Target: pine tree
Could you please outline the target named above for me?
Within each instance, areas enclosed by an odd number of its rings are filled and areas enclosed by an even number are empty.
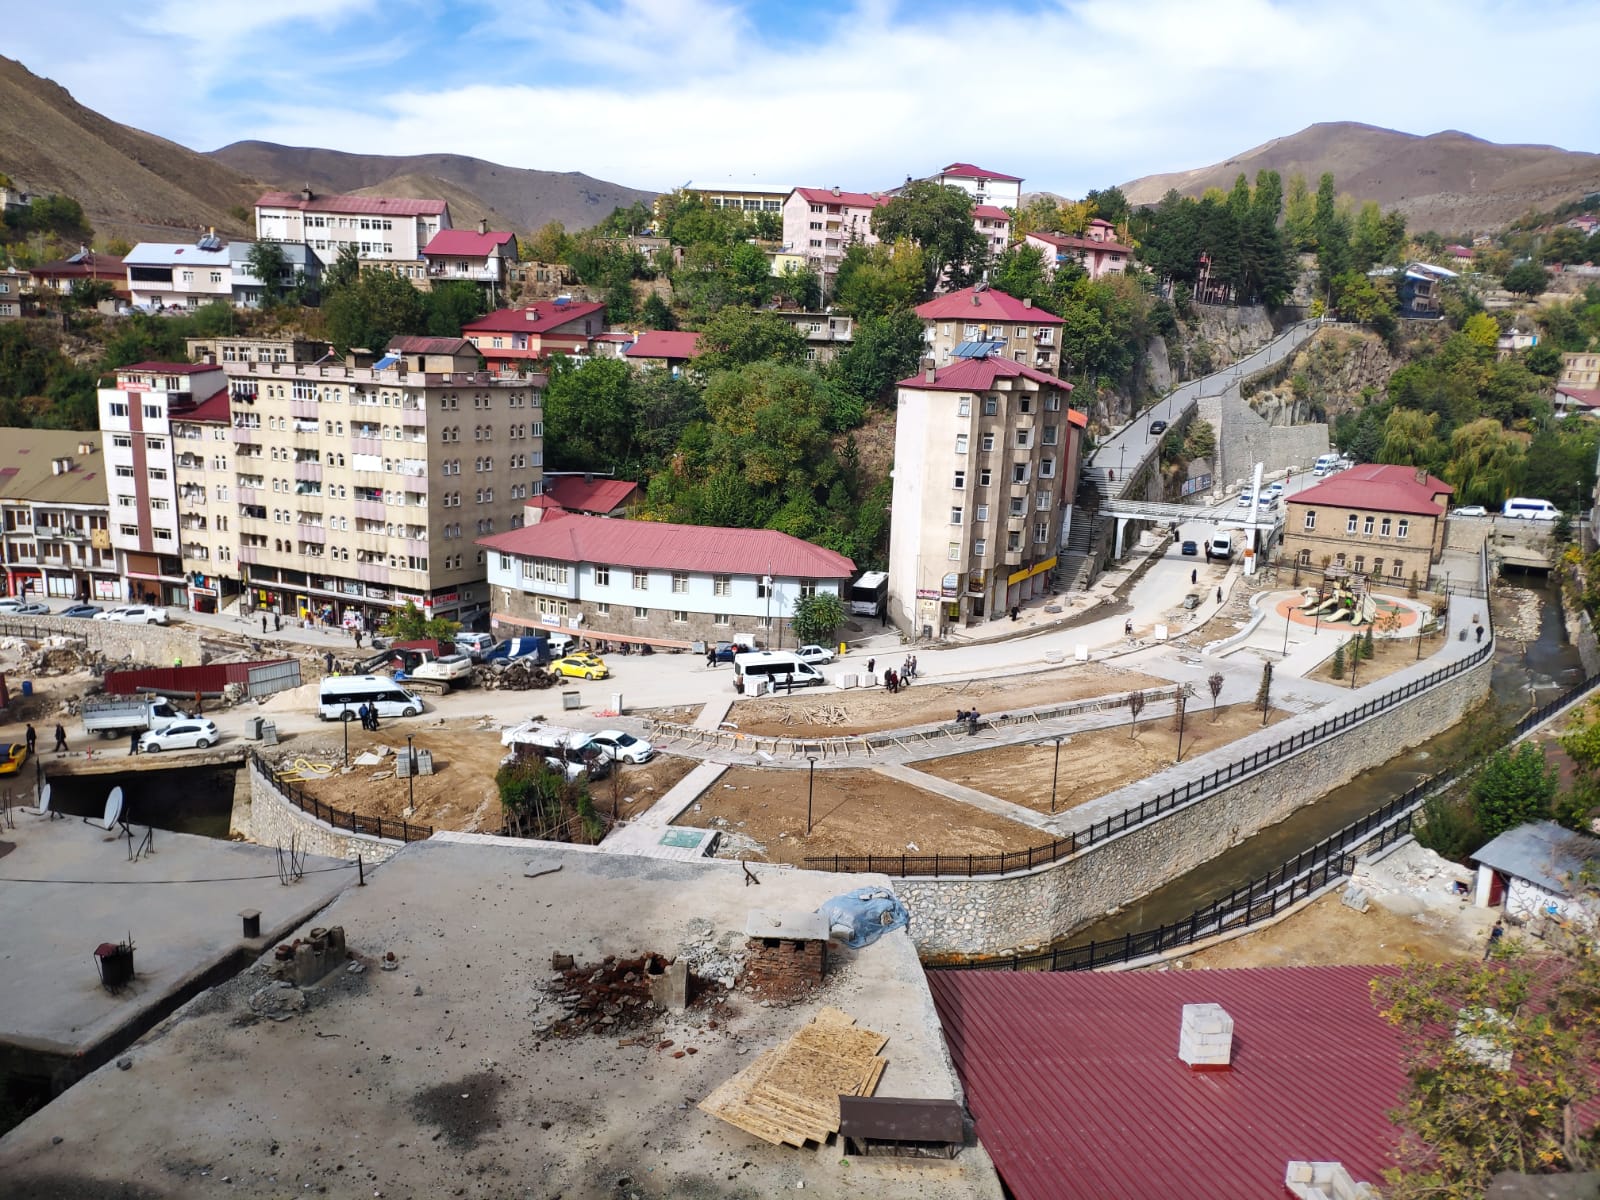
[[[1375,648],[1372,628],[1369,624],[1361,641],[1361,655],[1364,660],[1371,661],[1375,654]]]
[[[1342,680],[1345,675],[1345,661],[1344,644],[1340,643],[1336,648],[1332,660],[1331,675],[1334,680]]]

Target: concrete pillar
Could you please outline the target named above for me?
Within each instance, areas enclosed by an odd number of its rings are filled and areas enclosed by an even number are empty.
[[[1124,554],[1124,536],[1129,518],[1117,517],[1116,521],[1113,556],[1113,561],[1120,561]]]
[[[1493,876],[1493,869],[1480,864],[1477,869],[1477,874],[1474,904],[1479,907],[1489,907]]]

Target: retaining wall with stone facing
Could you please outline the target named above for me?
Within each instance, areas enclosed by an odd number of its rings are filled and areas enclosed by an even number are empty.
[[[90,651],[103,654],[112,665],[126,661],[163,666],[182,664],[192,666],[202,664],[201,637],[197,627],[148,625],[63,617],[0,616],[0,636],[16,636],[38,641],[57,634],[83,642]]]
[[[1493,658],[1488,655],[1474,667],[1413,698],[1196,801],[1032,872],[999,877],[894,880],[894,890],[911,912],[910,932],[923,956],[1000,954],[1047,945],[1216,857],[1253,834],[1378,765],[1454,725],[1488,694]],[[1279,738],[1288,730],[1288,723],[1265,731]],[[1299,720],[1326,719],[1320,712]]]
[[[385,861],[405,845],[405,841],[340,829],[297,807],[282,794],[253,757],[242,769],[249,779],[249,804],[235,803],[230,831],[262,845],[288,848],[292,842],[297,850],[319,855],[350,860],[360,857],[369,864]]]

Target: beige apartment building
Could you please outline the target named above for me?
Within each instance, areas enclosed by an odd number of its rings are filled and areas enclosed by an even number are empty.
[[[961,346],[988,343],[992,353],[1049,374],[1057,373],[1062,318],[998,290],[979,285],[954,291],[918,306],[914,312],[923,321],[925,342],[938,367],[954,361]]]
[[[5,573],[5,594],[39,601],[47,597],[110,600],[122,598],[122,583],[109,537],[106,475],[102,434],[27,428],[5,428],[0,443],[0,557]]]
[[[889,606],[894,623],[917,636],[939,637],[947,628],[993,619],[1048,589],[1049,577],[1070,527],[1085,415],[1067,406],[1072,385],[994,350],[978,347],[940,368],[927,359],[923,373],[898,384],[889,568]]]
[[[183,573],[168,594],[172,601],[206,608],[239,591],[248,609],[275,611],[285,619],[377,625],[388,611],[411,602],[428,613],[470,623],[487,617],[488,601],[484,555],[476,539],[520,527],[524,506],[542,481],[542,375],[503,379],[479,370],[475,348],[460,338],[396,338],[381,358],[367,366],[332,358],[296,362],[270,354],[188,367],[189,375],[167,375],[168,382],[199,377],[160,430],[183,511],[170,538]],[[226,411],[192,396],[209,390],[211,373],[226,377]],[[118,389],[151,373],[129,368],[118,374]],[[102,416],[117,399],[110,389],[102,391]],[[144,471],[162,470],[150,450]]]

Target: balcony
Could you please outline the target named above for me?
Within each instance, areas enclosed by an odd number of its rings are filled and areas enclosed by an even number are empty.
[[[364,564],[356,564],[357,578],[364,582],[375,583],[389,583],[389,568],[382,564]]]
[[[315,427],[319,418],[318,402],[314,400],[302,399],[290,399],[290,415],[298,420],[309,420],[314,428],[310,431],[315,431]],[[297,424],[295,430],[297,432],[306,432]]]
[[[419,428],[426,426],[426,415],[420,406],[407,406],[402,409],[401,416],[402,426]]]
[[[242,486],[236,488],[235,498],[238,503],[244,505],[259,505],[261,501],[261,492],[257,488]]]
[[[296,536],[300,541],[319,544],[326,544],[326,531],[324,527],[302,523],[296,525]]]
[[[254,565],[260,563],[260,557],[262,552],[261,548],[244,546],[239,548],[238,553],[238,558],[241,563]]]
[[[356,500],[354,504],[355,516],[360,519],[375,520],[381,521],[386,519],[387,513],[386,506],[383,501],[373,500]]]
[[[378,456],[383,455],[383,443],[381,438],[376,437],[353,435],[351,441],[351,453]]]
[[[406,553],[411,556],[424,557],[428,554],[428,541],[424,539],[406,538],[404,542]]]
[[[1020,549],[1008,550],[1004,552],[1003,559],[1004,565],[1012,567],[1018,566],[1022,563],[1024,552]]]
[[[294,477],[297,481],[316,482],[321,482],[323,478],[323,467],[320,462],[310,461],[299,461],[294,464]]]
[[[232,431],[232,441],[237,445],[244,445],[259,446],[262,442],[260,429],[241,426],[235,426]]]

